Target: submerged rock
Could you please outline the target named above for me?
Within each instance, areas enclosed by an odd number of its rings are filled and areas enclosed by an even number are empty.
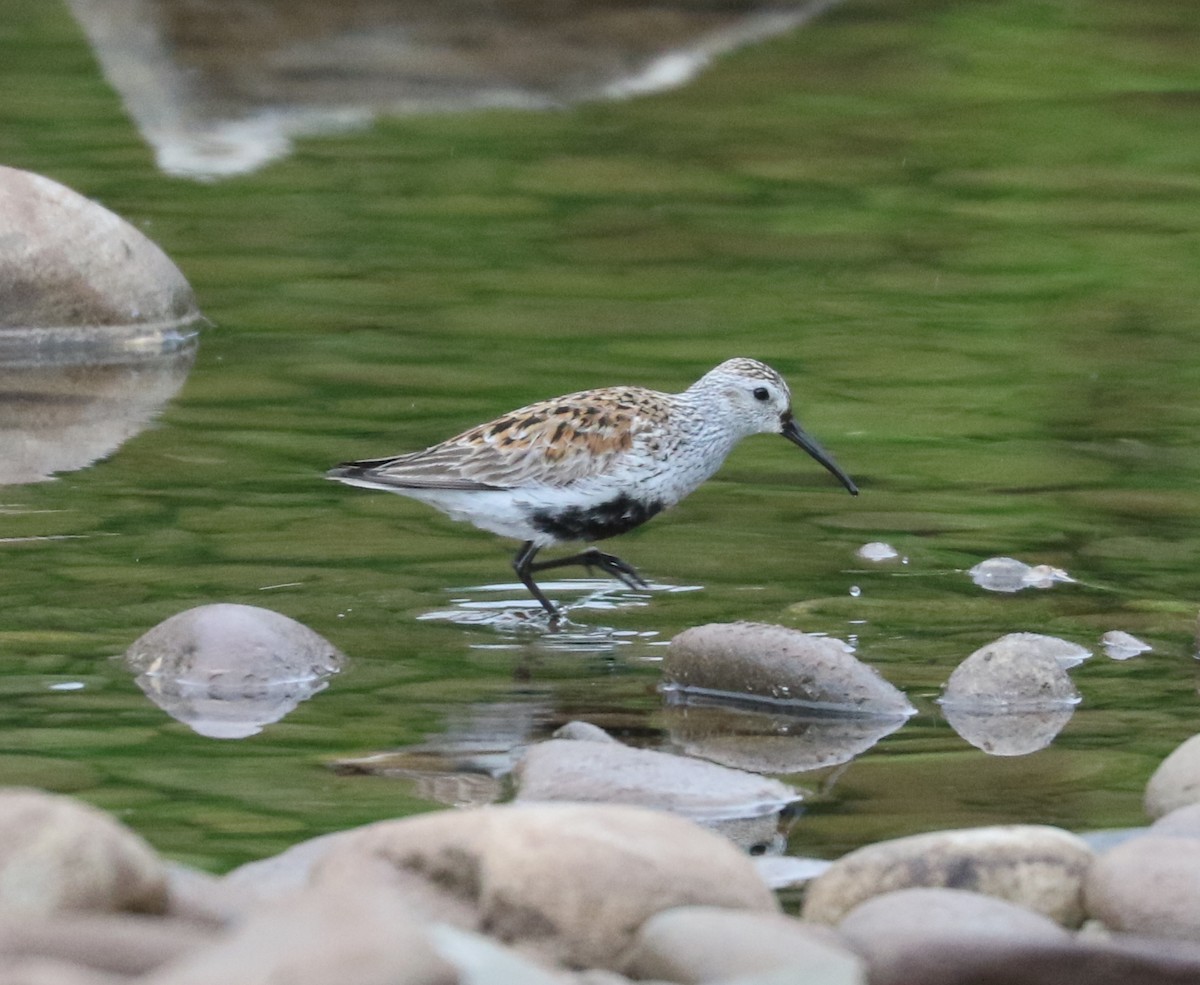
[[[260,732],[264,725],[278,720],[325,686],[325,679],[343,667],[345,655],[317,633],[284,615],[258,607],[226,603],[201,606],[176,614],[148,631],[131,645],[124,656],[126,667],[138,674],[137,684],[156,704],[200,734],[216,738],[240,738]]]
[[[915,712],[903,693],[884,680],[877,671],[858,660],[844,642],[831,638],[814,636],[778,625],[741,622],[724,624],[708,624],[686,630],[670,640],[663,666],[664,682],[661,689],[669,693],[718,695],[846,714],[903,717]]]
[[[1107,656],[1111,659],[1120,661],[1127,660],[1153,649],[1150,645],[1123,631],[1116,630],[1105,633],[1101,638],[1101,643]]]
[[[1063,570],[1047,565],[1032,566],[1011,557],[996,557],[988,559],[969,569],[968,574],[976,585],[989,591],[1012,593],[1028,588],[1046,589],[1058,583],[1074,583],[1073,579]]]
[[[708,762],[653,750],[631,748],[619,743],[555,739],[529,747],[517,766],[518,802],[561,801],[642,805],[678,814],[722,832],[747,848],[767,844],[773,840],[777,818],[781,810],[801,799],[801,793],[781,782]],[[759,825],[729,822],[761,820]]]
[[[866,900],[886,892],[919,886],[972,890],[1025,906],[1071,928],[1083,922],[1083,880],[1094,854],[1083,840],[1058,828],[1036,825],[1011,825],[935,832],[875,843],[845,855],[809,886],[802,911],[805,918],[831,923],[840,921],[848,912]]]

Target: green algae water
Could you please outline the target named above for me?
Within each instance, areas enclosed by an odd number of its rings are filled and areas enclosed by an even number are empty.
[[[115,812],[169,856],[218,871],[328,830],[441,806],[426,784],[332,771],[334,760],[437,742],[505,751],[582,718],[640,746],[675,749],[672,712],[656,689],[662,645],[684,627],[747,618],[855,640],[858,655],[908,694],[919,714],[846,765],[779,777],[813,792],[789,839],[793,852],[831,856],[873,839],[968,824],[1044,821],[1077,830],[1142,824],[1141,788],[1164,754],[1195,732],[1200,378],[1200,66],[1193,53],[1200,12],[1184,3],[846,2],[799,31],[726,56],[692,84],[672,92],[545,113],[496,111],[386,119],[358,132],[300,141],[291,156],[254,174],[201,184],[161,175],[64,5],[12,0],[0,30],[0,163],[42,173],[98,200],[146,232],[181,266],[209,318],[188,383],[156,422],[102,462],[47,483],[0,487],[0,781],[68,792]],[[767,436],[744,442],[717,477],[680,506],[612,545],[659,589],[638,599],[603,593],[571,616],[584,629],[564,640],[498,626],[471,603],[509,598],[511,545],[400,498],[339,487],[321,478],[335,462],[420,448],[533,399],[619,382],[676,391],[733,354],[765,359],[790,379],[799,419],[861,486],[857,500],[788,443]],[[280,721],[241,741],[201,737],[149,701],[117,658],[143,631],[182,609],[219,600],[267,606],[308,624],[350,655],[350,667]],[[980,645],[1015,630],[1059,635],[1097,653],[1072,674],[1083,701],[1049,747],[1022,757],[988,756],[952,731],[933,700],[956,665]],[[1010,594],[982,591],[964,572],[993,555],[1062,568],[1074,581]],[[1122,663],[1104,657],[1098,639],[1110,629],[1134,633],[1154,650]],[[856,554],[870,540],[891,543],[905,562],[867,563]]]

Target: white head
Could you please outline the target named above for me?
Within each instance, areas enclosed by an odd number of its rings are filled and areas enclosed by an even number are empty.
[[[839,479],[852,494],[857,494],[857,487],[817,442],[800,428],[793,418],[790,389],[780,374],[762,362],[744,357],[737,357],[725,361],[703,376],[691,389],[704,391],[706,395],[717,396],[728,408],[745,435],[760,433],[780,434],[803,449]]]

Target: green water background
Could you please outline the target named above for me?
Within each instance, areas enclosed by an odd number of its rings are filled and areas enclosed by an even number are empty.
[[[848,2],[801,31],[725,57],[695,83],[675,92],[551,113],[492,112],[386,120],[356,134],[302,141],[293,156],[254,175],[203,185],[160,175],[66,9],[43,0],[8,0],[0,29],[0,162],[46,174],[102,202],[147,232],[183,268],[210,319],[189,384],[157,423],[103,463],[47,484],[0,489],[0,538],[76,537],[0,542],[0,780],[69,792],[115,812],[170,856],[218,870],[331,829],[435,807],[402,781],[333,775],[328,759],[412,744],[482,716],[528,718],[537,737],[573,716],[601,722],[640,745],[663,741],[656,644],[689,625],[744,617],[859,639],[859,654],[910,695],[922,714],[849,767],[792,832],[792,850],[830,856],[872,839],[964,824],[1033,820],[1079,829],[1143,823],[1139,791],[1163,755],[1197,729],[1195,661],[1200,277],[1200,11],[1192,2]],[[420,447],[531,399],[617,381],[678,390],[722,358],[745,354],[768,360],[792,380],[799,417],[864,489],[855,501],[791,445],[766,436],[744,443],[718,477],[676,510],[620,541],[620,553],[655,580],[704,588],[602,615],[626,643],[586,654],[501,638],[492,630],[418,620],[464,586],[509,580],[509,545],[403,500],[324,483],[330,463]],[[216,600],[266,605],[309,624],[352,656],[352,668],[283,721],[240,743],[203,739],[149,703],[114,658],[147,628],[179,610]],[[1092,647],[1107,629],[1133,631],[1156,649],[1125,664],[1097,657],[1074,673],[1084,704],[1050,749],[1021,758],[987,757],[951,732],[931,701],[960,659],[1004,631],[1050,632]],[[993,554],[1064,567],[1079,583],[1006,597],[981,592],[962,570]],[[869,540],[887,540],[910,559],[903,567],[866,565],[854,552]],[[827,776],[783,778],[815,787]]]

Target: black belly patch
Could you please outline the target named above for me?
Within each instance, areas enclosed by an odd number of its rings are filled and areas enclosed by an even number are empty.
[[[644,523],[663,509],[663,502],[655,500],[644,501],[622,494],[609,501],[590,507],[571,507],[558,510],[539,510],[532,513],[529,518],[532,525],[539,531],[564,541],[576,540],[587,541],[601,540],[624,533]]]

